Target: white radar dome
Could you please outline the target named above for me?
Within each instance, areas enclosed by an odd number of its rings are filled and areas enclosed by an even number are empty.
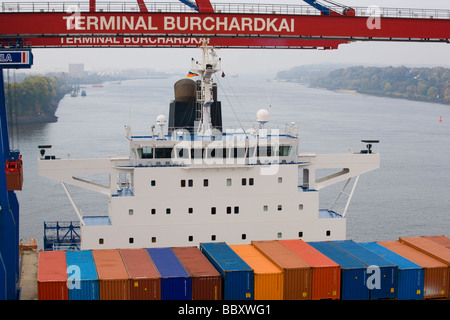
[[[256,117],[256,118],[259,123],[267,123],[269,120],[270,115],[268,110],[264,109],[261,109],[257,112]]]
[[[166,117],[163,115],[159,115],[156,120],[157,124],[160,125],[164,125],[166,120]]]

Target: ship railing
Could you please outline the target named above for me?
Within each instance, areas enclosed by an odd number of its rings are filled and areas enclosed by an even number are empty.
[[[254,14],[317,15],[321,15],[320,11],[315,9],[308,5],[274,4],[238,3],[212,3],[215,13]],[[355,11],[355,15],[361,17],[373,17],[406,18],[433,19],[450,19],[450,10],[440,9],[400,8],[386,8],[374,6],[367,7],[352,7]],[[3,13],[26,12],[90,12],[89,1],[46,2],[28,2],[3,2],[1,9]],[[149,13],[191,13],[196,11],[180,2],[172,1],[174,2],[144,2]],[[111,2],[97,1],[96,6],[96,12],[140,12],[139,6],[137,1]],[[329,6],[331,10],[338,12],[342,12],[342,7],[336,6]]]

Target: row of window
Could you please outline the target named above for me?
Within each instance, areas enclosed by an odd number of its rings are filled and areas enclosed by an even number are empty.
[[[241,181],[241,185],[244,186],[253,186],[254,184],[254,178],[242,178]],[[181,187],[193,187],[194,183],[195,182],[191,179],[185,180],[187,179],[182,179],[180,182]],[[203,186],[205,187],[209,186],[209,180],[207,179],[203,179]],[[232,180],[231,178],[227,178],[226,182],[227,186],[232,186]],[[155,180],[151,180],[150,184],[152,187],[157,185]],[[278,183],[282,183],[283,182],[283,178],[282,177],[278,177]]]
[[[233,213],[235,214],[239,214],[239,206],[227,206],[226,209],[226,213],[229,214]],[[214,215],[218,212],[216,207],[211,207],[211,214]],[[270,209],[268,205],[263,205],[263,211],[266,212]],[[281,205],[277,205],[277,211],[281,211],[283,210],[283,206]],[[190,208],[189,206],[188,211],[189,214],[193,214],[194,210],[191,206]],[[303,204],[299,204],[298,208],[299,212],[303,210]],[[133,215],[134,214],[134,210],[133,209],[129,209],[128,213],[129,215]],[[151,210],[151,214],[154,215],[156,214],[156,210],[157,209],[153,208]],[[171,214],[171,208],[166,208],[166,214]]]
[[[277,239],[281,239],[284,237],[283,236],[282,232],[278,232],[277,235]],[[194,236],[190,235],[189,237],[188,235],[188,242],[193,242],[194,240]],[[134,239],[135,238],[131,237],[128,240],[129,245],[134,243]],[[155,243],[157,242],[157,238],[155,237],[151,237],[151,243]],[[216,235],[211,235],[211,241],[216,241],[217,239]],[[247,238],[246,234],[241,234],[241,238],[242,240],[246,240]],[[104,240],[103,238],[99,238],[99,244],[102,245],[104,244]],[[325,234],[326,234],[327,237],[331,236],[331,231],[329,230],[327,230]],[[302,238],[303,236],[303,232],[299,231],[301,232],[298,232],[298,238]]]
[[[187,159],[216,158],[248,158],[255,155],[256,150],[256,157],[262,157],[289,156],[291,152],[292,146],[286,145],[282,145],[278,146],[258,146],[255,151],[255,147],[245,148],[238,148],[234,147],[230,148],[220,148],[222,147],[208,149],[200,148],[175,148],[159,147],[161,148],[145,147],[136,149],[138,158],[143,159],[161,159],[176,158]]]

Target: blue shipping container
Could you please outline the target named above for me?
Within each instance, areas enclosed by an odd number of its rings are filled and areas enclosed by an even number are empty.
[[[367,266],[361,262],[337,247],[330,242],[309,242],[307,243],[322,253],[341,266],[341,300],[369,300],[369,290],[366,284],[367,274]]]
[[[399,300],[423,300],[424,284],[424,271],[422,267],[383,246],[375,242],[368,242],[364,243],[358,243],[376,254],[398,266],[398,291],[397,295]]]
[[[254,273],[250,266],[246,263],[225,243],[221,242],[222,243],[204,243],[200,244],[200,249],[202,252],[219,272],[222,276],[223,280],[223,300],[254,300]]]
[[[192,290],[191,279],[189,274],[176,256],[171,248],[148,248],[147,250],[161,277],[161,300],[191,300],[192,294]]]
[[[69,300],[99,300],[99,288],[98,275],[92,253],[90,250],[84,250],[80,251],[66,251],[66,259],[68,278]]]
[[[368,274],[367,285],[370,291],[370,299],[376,300],[379,299],[397,299],[398,283],[397,277],[398,271],[398,267],[394,264],[355,242],[351,240],[345,240],[341,241],[332,241],[332,243],[368,266],[367,270]]]

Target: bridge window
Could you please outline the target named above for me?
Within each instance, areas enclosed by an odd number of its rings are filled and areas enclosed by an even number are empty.
[[[290,146],[279,146],[279,156],[289,156],[292,147]]]
[[[161,158],[171,158],[172,156],[172,152],[173,148],[156,148],[155,151],[155,157],[156,159]]]
[[[153,159],[153,154],[154,156],[153,149],[154,148],[148,147],[145,147],[141,148],[137,148],[138,157],[142,159]]]

